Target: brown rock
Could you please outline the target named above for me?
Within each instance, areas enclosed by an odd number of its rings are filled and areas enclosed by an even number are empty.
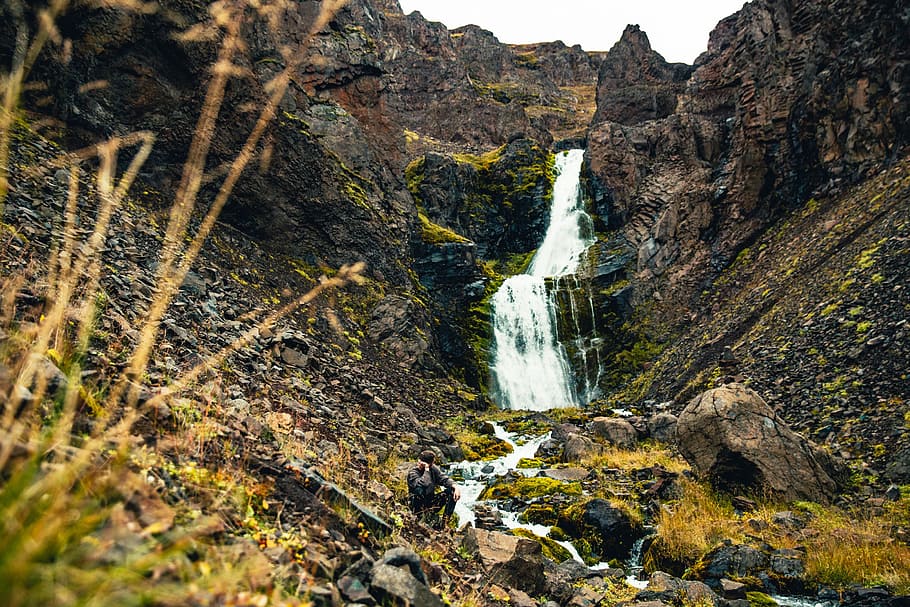
[[[733,384],[705,392],[692,400],[680,415],[678,427],[679,449],[699,476],[709,479],[717,489],[733,492],[740,489],[756,494],[768,491],[785,500],[805,500],[829,502],[836,493],[838,485],[829,473],[830,461],[824,453],[790,429],[755,392],[739,384]]]
[[[465,530],[462,545],[470,552],[479,556],[484,569],[488,574],[490,581],[521,590],[532,595],[539,595],[544,585],[543,568],[540,543],[531,540],[497,532],[471,528]]]
[[[626,420],[619,418],[597,417],[593,419],[591,428],[595,436],[605,439],[609,444],[626,449],[632,449],[638,441],[638,433],[631,423]]]

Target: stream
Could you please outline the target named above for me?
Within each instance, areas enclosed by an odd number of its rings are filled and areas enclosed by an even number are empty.
[[[519,522],[519,513],[500,510],[496,500],[485,501],[478,499],[485,487],[497,477],[512,472],[528,477],[538,476],[540,468],[517,468],[519,461],[524,458],[533,458],[541,444],[550,439],[550,433],[535,437],[526,437],[507,432],[501,425],[493,423],[494,435],[512,446],[512,452],[495,460],[471,462],[458,462],[451,465],[447,472],[456,479],[461,493],[461,499],[457,502],[455,510],[459,526],[476,523],[475,506],[482,504],[498,512],[502,518],[503,525],[509,529],[526,529],[540,537],[547,537],[550,530],[548,526]],[[636,541],[624,566],[626,573],[626,583],[635,588],[644,589],[648,584],[647,580],[638,579],[643,572],[642,560],[643,548],[649,536]],[[780,607],[836,607],[837,603],[806,597],[796,597],[771,595]],[[556,542],[568,551],[574,560],[584,563],[574,546],[568,541]],[[601,562],[589,567],[595,570],[609,568],[609,563]]]

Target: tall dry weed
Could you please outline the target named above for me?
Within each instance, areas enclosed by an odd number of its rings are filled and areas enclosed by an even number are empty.
[[[259,18],[274,26],[289,3],[283,0],[213,2],[209,22],[192,27],[183,36],[218,41],[218,53],[168,220],[158,264],[157,289],[124,372],[108,386],[86,386],[81,365],[96,324],[102,272],[102,252],[111,234],[112,219],[121,212],[131,186],[155,144],[154,132],[136,132],[63,156],[43,168],[65,169],[69,174],[69,188],[62,221],[46,266],[45,307],[35,324],[18,325],[14,306],[25,276],[3,276],[2,318],[5,335],[2,361],[11,371],[1,384],[3,398],[0,431],[0,605],[18,606],[45,604],[64,605],[199,604],[203,595],[244,605],[284,601],[276,591],[243,583],[243,570],[212,571],[211,558],[204,569],[185,558],[188,545],[203,553],[192,525],[161,538],[152,534],[134,545],[116,531],[125,496],[122,489],[135,476],[129,463],[130,430],[145,411],[192,387],[233,352],[247,345],[258,331],[329,290],[361,281],[362,264],[347,266],[295,300],[259,319],[257,327],[181,376],[158,395],[140,404],[141,380],[159,337],[161,322],[244,170],[252,161],[313,36],[321,30],[345,2],[326,0],[301,45],[283,48],[285,67],[270,83],[258,117],[195,231],[190,230],[225,94],[230,81],[242,73],[237,60],[245,47],[241,35],[244,23]],[[11,3],[16,41],[9,73],[2,75],[2,107],[0,111],[0,214],[10,192],[10,152],[13,133],[23,114],[19,103],[31,69],[47,44],[66,46],[54,23],[68,7],[67,0],[55,0],[37,13],[37,24],[31,32],[22,2]],[[96,198],[90,236],[81,238],[74,227],[80,222],[78,201],[89,194]],[[132,0],[104,0],[105,8],[149,13],[156,5]],[[87,434],[74,434],[77,417],[87,401],[93,402],[94,428]],[[47,367],[49,355],[67,373],[64,387],[54,386]],[[80,191],[80,178],[93,163],[92,192]]]

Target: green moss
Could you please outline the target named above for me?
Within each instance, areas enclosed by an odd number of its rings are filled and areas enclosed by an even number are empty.
[[[466,459],[470,461],[490,460],[505,456],[513,451],[512,447],[506,442],[494,437],[483,435],[468,435],[460,437],[460,445],[464,452]]]
[[[539,504],[531,504],[519,517],[519,521],[527,523],[552,526],[556,524],[558,518],[557,513],[551,505],[537,503]]]
[[[455,153],[452,157],[458,162],[464,164],[469,164],[475,168],[478,172],[484,172],[488,171],[501,159],[505,146],[503,146],[480,155],[465,153]]]
[[[539,469],[545,467],[546,463],[542,459],[536,458],[521,458],[518,463],[517,466],[518,469]]]
[[[566,495],[581,495],[581,485],[577,482],[564,482],[544,477],[527,478],[523,477],[519,479],[500,481],[484,490],[479,499],[504,499],[516,497],[530,499],[558,493]]]
[[[425,157],[421,156],[408,164],[405,170],[405,178],[408,191],[411,193],[417,203],[420,204],[421,199],[419,194],[420,188],[425,178]]]
[[[747,592],[746,597],[751,607],[773,607],[779,604],[767,594],[760,592]]]
[[[472,241],[443,226],[432,222],[424,213],[418,211],[418,217],[421,223],[421,238],[423,242],[430,244],[461,243],[468,243]]]
[[[571,553],[565,548],[552,539],[540,537],[529,530],[522,528],[512,529],[512,534],[521,537],[536,541],[541,545],[543,556],[555,562],[559,563],[572,558]]]
[[[515,54],[515,61],[518,66],[529,69],[537,69],[539,65],[539,59],[533,51],[528,51],[526,52]]]

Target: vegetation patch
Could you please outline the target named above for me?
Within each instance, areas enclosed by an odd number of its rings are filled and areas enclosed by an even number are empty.
[[[471,242],[469,239],[441,225],[434,223],[422,212],[418,212],[418,217],[421,224],[421,238],[424,243],[431,244],[440,244],[453,243],[466,244]]]
[[[581,484],[577,482],[564,482],[544,477],[536,477],[530,478],[522,477],[516,478],[512,477],[498,480],[495,484],[486,488],[481,494],[479,500],[517,498],[526,499],[533,499],[559,493],[564,495],[577,496],[582,494]]]
[[[557,563],[559,563],[572,558],[571,553],[565,548],[552,539],[538,536],[529,530],[522,528],[517,528],[512,530],[512,534],[519,537],[523,537],[538,542],[541,546],[543,556]]]

